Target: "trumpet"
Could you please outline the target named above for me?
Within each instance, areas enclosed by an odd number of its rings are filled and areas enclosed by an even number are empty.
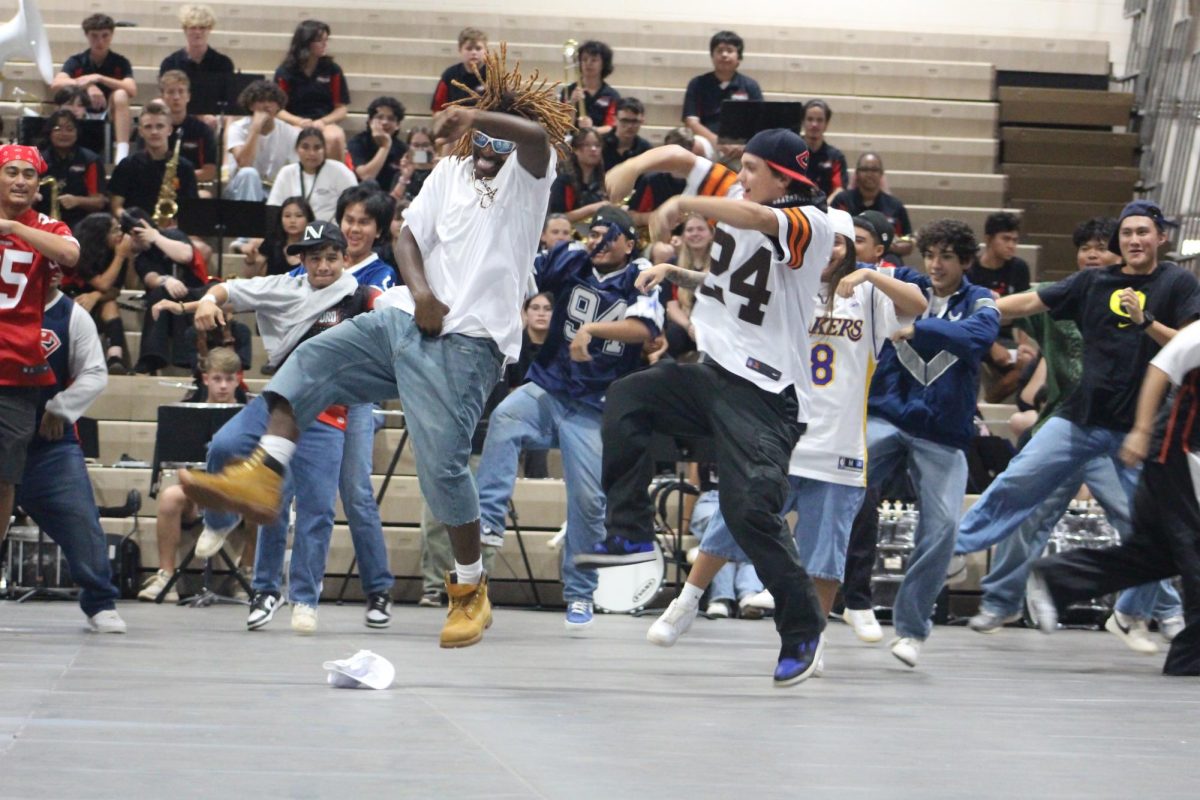
[[[582,89],[582,75],[578,60],[578,42],[572,38],[565,41],[563,46],[564,74],[564,91],[574,82],[578,88]],[[584,98],[580,97],[576,104],[578,118],[582,118],[586,114]],[[571,79],[574,74],[574,80]]]
[[[178,212],[178,206],[176,200],[177,194],[175,184],[182,140],[181,136],[177,139],[173,154],[166,166],[158,197],[152,217],[155,226],[161,228],[174,220]]]
[[[39,180],[38,187],[49,186],[50,191],[49,198],[49,216],[54,219],[61,219],[61,212],[59,200],[59,188],[57,179],[52,176],[48,176]]]

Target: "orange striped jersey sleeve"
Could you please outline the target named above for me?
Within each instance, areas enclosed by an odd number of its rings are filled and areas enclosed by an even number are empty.
[[[697,188],[696,194],[700,196],[725,197],[736,182],[737,178],[736,173],[723,165],[714,163]]]
[[[811,223],[800,208],[788,208],[782,210],[787,222],[787,229],[783,232],[786,237],[783,242],[786,248],[787,264],[791,269],[799,268],[803,263],[808,246],[812,238],[812,232]]]

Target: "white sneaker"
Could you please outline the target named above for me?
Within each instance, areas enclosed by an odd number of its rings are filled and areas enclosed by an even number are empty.
[[[1165,619],[1159,620],[1159,630],[1161,635],[1168,643],[1173,642],[1177,635],[1183,631],[1186,626],[1186,623],[1183,616],[1174,616]]]
[[[137,596],[140,601],[154,602],[170,580],[173,575],[160,569],[146,580]],[[174,585],[164,598],[164,602],[173,603],[177,602],[179,597]]]
[[[921,648],[923,642],[919,640],[907,637],[901,637],[891,641],[890,645],[892,655],[903,663],[914,669],[918,662]]]
[[[679,637],[690,629],[698,614],[698,605],[686,605],[681,599],[675,598],[660,617],[652,624],[647,633],[647,641],[665,647],[670,647],[677,641]]]
[[[851,626],[856,636],[862,641],[868,643],[875,643],[882,640],[882,631],[872,609],[858,610],[846,608],[841,616],[846,623]]]
[[[98,633],[104,633],[123,634],[127,632],[127,627],[124,621],[115,610],[110,609],[98,612],[94,615],[88,617],[88,623],[92,631]]]
[[[257,630],[268,624],[272,619],[280,603],[280,596],[267,592],[257,592],[251,603],[247,620],[247,630]]]
[[[730,618],[732,615],[732,601],[726,600],[715,600],[708,603],[705,610],[705,614],[710,618],[716,619],[721,618]]]
[[[1105,629],[1117,637],[1128,647],[1135,652],[1148,655],[1159,653],[1159,646],[1150,639],[1147,621],[1125,615],[1115,610],[1105,624]]]
[[[294,632],[301,635],[310,635],[316,632],[317,626],[317,611],[314,607],[302,604],[294,604],[291,619],[291,626]]]
[[[977,633],[990,634],[996,633],[1005,625],[1019,620],[1023,617],[1019,612],[1007,615],[998,614],[981,607],[979,613],[969,619],[968,627]]]
[[[221,549],[230,533],[235,529],[236,525],[228,529],[218,530],[205,525],[197,541],[194,555],[198,558],[210,558],[216,555]]]
[[[824,663],[823,654],[818,658],[812,677],[817,678],[823,677],[824,671]]]
[[[775,601],[769,590],[764,590],[748,597],[742,603],[742,605],[758,608],[764,611],[775,611]]]

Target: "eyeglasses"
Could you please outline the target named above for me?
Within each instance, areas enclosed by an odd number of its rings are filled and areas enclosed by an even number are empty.
[[[640,124],[643,122],[642,118],[624,118],[618,117],[617,122],[621,124],[625,124],[629,125]]]
[[[499,155],[505,155],[514,151],[517,145],[513,141],[491,137],[480,131],[477,130],[472,133],[472,141],[475,146],[482,149],[490,145],[495,153]]]
[[[51,128],[51,133],[70,132],[74,133],[78,130],[73,126],[57,125]]]

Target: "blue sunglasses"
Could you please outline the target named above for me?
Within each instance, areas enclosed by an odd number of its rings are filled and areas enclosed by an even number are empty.
[[[494,152],[499,155],[505,155],[513,152],[516,148],[516,143],[512,141],[508,140],[491,137],[480,131],[477,130],[472,133],[472,141],[474,145],[480,148],[486,147],[490,144]]]

